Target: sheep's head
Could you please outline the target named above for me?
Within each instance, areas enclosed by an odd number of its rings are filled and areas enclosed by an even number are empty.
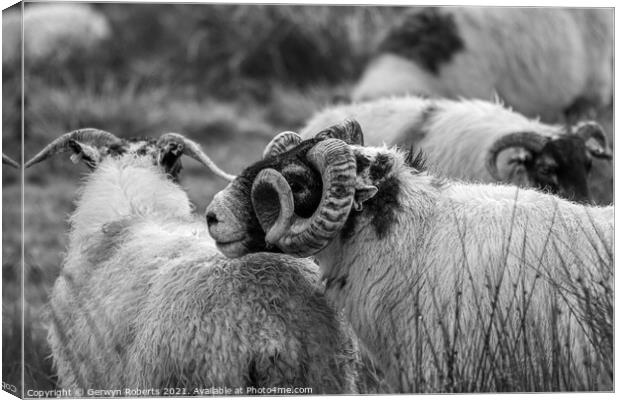
[[[181,157],[184,154],[197,160],[216,174],[231,181],[234,177],[219,169],[201,149],[199,145],[193,141],[175,133],[165,133],[159,139],[149,138],[143,138],[121,139],[108,132],[91,128],[86,128],[67,133],[56,139],[25,164],[27,168],[52,156],[59,153],[72,153],[70,157],[74,163],[82,162],[93,171],[105,158],[116,158],[127,155],[138,157],[147,157],[152,159],[154,164],[160,166],[173,180],[177,180],[179,172],[182,168]]]
[[[552,137],[545,136],[532,132],[520,132],[507,135],[497,140],[490,149],[487,155],[487,169],[494,179],[519,185],[538,188],[578,202],[590,202],[590,195],[588,184],[588,177],[592,164],[592,158],[611,159],[613,155],[607,145],[605,135],[601,127],[596,122],[584,122],[579,124],[570,132]],[[510,152],[507,163],[500,168],[498,161],[499,154],[505,151]]]
[[[219,249],[228,257],[238,257],[250,252],[265,251],[283,252],[299,256],[307,256],[315,254],[324,248],[341,232],[343,237],[351,227],[352,216],[363,211],[380,216],[370,221],[379,233],[385,233],[387,224],[393,223],[394,219],[386,218],[391,205],[395,208],[399,190],[398,184],[392,174],[394,162],[390,157],[390,149],[362,148],[363,138],[359,124],[353,120],[323,131],[313,138],[304,141],[295,133],[285,132],[276,136],[265,150],[262,160],[248,167],[226,188],[217,194],[207,209],[206,218],[211,236],[216,240]],[[390,195],[390,199],[381,198],[386,194]]]

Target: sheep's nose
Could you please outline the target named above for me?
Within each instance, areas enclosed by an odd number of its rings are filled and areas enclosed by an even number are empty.
[[[210,227],[218,223],[218,220],[216,215],[213,211],[209,211],[206,215],[206,219],[208,227]]]

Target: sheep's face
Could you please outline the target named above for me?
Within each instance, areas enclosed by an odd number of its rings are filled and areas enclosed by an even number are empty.
[[[320,175],[306,158],[307,152],[319,141],[311,138],[294,148],[273,156],[268,157],[248,167],[225,189],[215,196],[207,211],[206,217],[210,232],[216,241],[219,249],[225,254],[231,257],[237,257],[247,253],[268,250],[278,252],[277,248],[266,244],[265,232],[262,228],[253,206],[252,198],[253,186],[258,174],[265,169],[278,170],[288,183],[293,199],[295,213],[306,218],[311,216],[318,206],[321,199],[322,184]],[[254,190],[254,196],[264,198],[265,207],[260,209],[261,217],[268,221],[277,218],[280,205],[277,192],[268,186],[257,186]]]
[[[590,194],[588,186],[588,177],[592,164],[592,157],[581,138],[571,135],[564,135],[556,139],[550,140],[536,156],[525,164],[534,186],[546,191],[550,192],[571,200],[586,203],[590,201]]]
[[[322,250],[337,236],[347,241],[348,234],[355,229],[358,214],[350,211],[361,211],[364,205],[364,215],[380,237],[386,233],[395,219],[394,214],[398,208],[399,182],[394,176],[395,165],[403,165],[403,158],[386,149],[365,148],[358,145],[363,142],[359,125],[354,120],[319,133],[315,138],[304,141],[295,134],[288,132],[276,136],[265,151],[264,159],[247,168],[225,189],[217,194],[207,209],[206,217],[210,233],[220,250],[229,257],[238,257],[250,252],[270,250],[300,256],[310,256]]]
[[[611,159],[611,152],[607,146],[605,136],[600,126],[592,122],[578,124],[575,131],[553,137],[543,136],[533,132],[520,132],[500,138],[489,151],[487,162],[487,167],[492,176],[498,180],[510,182],[517,185],[533,187],[574,201],[586,203],[590,201],[590,193],[588,185],[588,180],[593,157]],[[508,158],[508,162],[502,173],[497,165],[498,154],[507,150],[512,153]]]

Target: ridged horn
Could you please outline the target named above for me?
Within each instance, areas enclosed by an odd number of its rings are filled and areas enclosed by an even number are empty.
[[[196,160],[206,167],[210,169],[212,172],[226,180],[230,181],[234,180],[235,176],[227,173],[218,167],[202,150],[199,144],[190,139],[184,137],[183,135],[175,133],[167,133],[160,136],[158,140],[158,148],[166,144],[164,143],[170,142],[181,143],[183,146],[182,154],[187,156]]]
[[[534,153],[540,152],[550,138],[533,132],[516,132],[502,137],[494,142],[490,149],[488,151],[486,157],[486,167],[492,177],[498,181],[502,181],[502,178],[499,174],[497,166],[497,156],[504,150],[511,147],[522,147]]]
[[[353,204],[355,191],[356,167],[355,158],[352,151],[346,143],[338,139],[328,139],[320,142],[307,152],[307,157],[310,162],[319,172],[322,178],[323,186],[322,198],[317,209],[311,217],[307,218],[298,217],[295,213],[288,219],[289,209],[292,204],[292,194],[287,183],[278,171],[273,171],[261,176],[261,180],[255,181],[253,187],[260,185],[269,185],[280,194],[280,214],[277,220],[267,232],[267,237],[282,250],[287,253],[303,257],[314,254],[326,246],[340,230],[345,223]],[[254,203],[255,212],[258,208],[267,207],[267,202]],[[257,215],[268,214],[268,210],[258,210]],[[284,185],[284,190],[277,185]]]
[[[251,196],[254,209],[256,215],[262,228],[266,233],[265,240],[267,244],[274,244],[290,227],[294,213],[294,206],[293,195],[289,186],[285,178],[278,171],[269,168],[261,171],[255,179],[251,191]]]
[[[607,139],[602,127],[597,123],[593,121],[580,122],[575,127],[575,134],[581,137],[586,145],[586,147],[593,156],[600,158],[611,159],[613,155],[607,145]],[[595,139],[598,143],[600,147],[588,146],[588,139]]]
[[[20,165],[15,161],[3,153],[2,154],[2,163],[18,169],[20,168]]]
[[[110,144],[120,141],[116,136],[108,132],[92,128],[85,128],[66,133],[64,134],[53,141],[25,164],[26,168],[45,160],[53,155],[71,150],[70,145],[70,141],[77,141],[86,143],[96,148],[103,147],[109,147]]]
[[[290,131],[285,131],[275,136],[266,147],[263,153],[263,159],[269,158],[285,152],[295,147],[301,143],[302,139],[297,133]]]
[[[350,145],[355,145],[364,146],[364,138],[360,124],[355,119],[346,119],[343,123],[332,126],[318,133],[315,137],[321,139],[332,138],[339,139]]]

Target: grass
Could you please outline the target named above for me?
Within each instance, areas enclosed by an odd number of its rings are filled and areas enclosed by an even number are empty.
[[[472,244],[481,243],[468,230],[467,222],[455,217],[454,222],[459,238],[455,258],[459,266],[442,276],[453,289],[446,292],[447,285],[434,279],[433,265],[418,277],[405,277],[414,292],[427,294],[415,302],[415,322],[411,333],[416,338],[414,349],[404,349],[413,352],[416,363],[413,380],[404,367],[401,389],[407,392],[524,392],[613,391],[613,278],[613,250],[609,244],[608,233],[598,232],[591,219],[576,228],[567,222],[569,216],[555,212],[551,220],[539,254],[537,242],[534,246],[527,232],[531,222],[513,217],[506,224],[503,236],[493,242],[502,246],[502,255],[494,267],[484,259],[481,265],[476,264],[485,247],[472,251]],[[572,231],[587,243],[575,251],[558,232]],[[549,264],[549,259],[559,257],[559,265]]]
[[[123,137],[156,136],[169,131],[182,133],[202,144],[205,150],[224,170],[238,174],[244,166],[260,158],[264,146],[276,132],[298,129],[314,112],[346,96],[368,60],[378,39],[400,11],[395,7],[369,7],[110,4],[93,5],[108,17],[115,37],[92,51],[82,52],[59,63],[27,62],[25,74],[25,153],[27,159],[60,134],[86,125],[104,129]],[[59,156],[26,172],[24,241],[26,277],[24,343],[25,386],[32,389],[52,389],[56,384],[40,314],[59,271],[67,241],[67,217],[73,210],[73,202],[85,167],[72,165],[65,157]],[[459,325],[445,320],[442,342],[435,345],[437,379],[434,383],[419,381],[417,388],[433,391],[512,390],[568,388],[561,379],[567,373],[552,369],[549,360],[536,359],[535,342],[542,333],[523,334],[518,325],[501,325],[507,315],[491,303],[496,294],[489,288],[483,310],[493,312],[492,318],[483,321],[486,328],[475,338],[481,359],[474,360],[455,353],[463,341]],[[3,172],[3,380],[18,383],[21,373],[20,249],[22,238],[19,230],[20,202],[19,174],[6,168]],[[583,282],[567,289],[578,300],[575,310],[579,310],[603,354],[593,358],[593,370],[608,371],[609,319],[613,304],[613,288],[583,286]],[[3,150],[14,159],[20,151],[21,105],[19,67],[3,69]],[[200,214],[214,196],[226,183],[203,170],[194,160],[186,160],[181,182]],[[362,367],[360,389],[367,394],[385,392],[387,388],[382,372],[367,358]],[[612,176],[602,174],[593,188],[604,203],[612,200],[608,187]],[[528,313],[522,297],[515,297],[512,309]],[[486,340],[506,330],[511,343]],[[612,114],[602,116],[608,132],[613,138]],[[537,366],[521,373],[508,373],[525,363]],[[454,308],[453,321],[460,321],[465,305]],[[595,388],[598,383],[585,379],[586,387]],[[454,304],[459,304],[457,289]],[[564,354],[558,351],[555,362]]]

